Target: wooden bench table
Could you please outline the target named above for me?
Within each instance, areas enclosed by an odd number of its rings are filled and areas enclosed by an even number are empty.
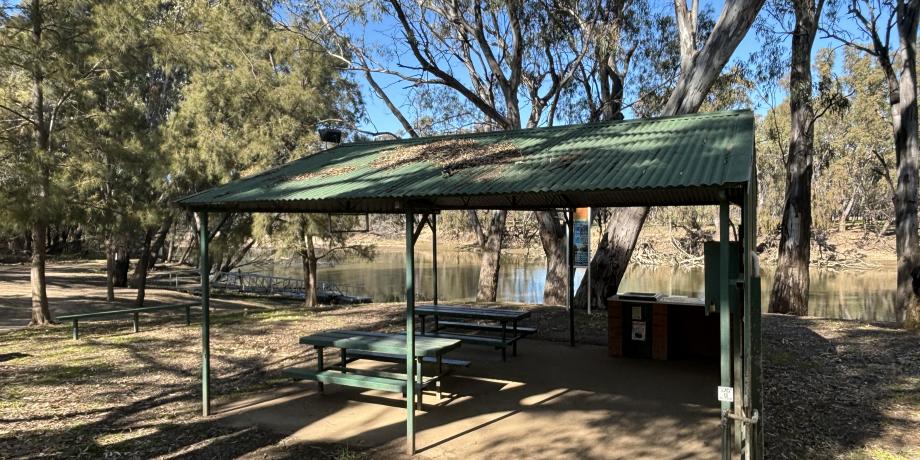
[[[406,338],[404,334],[390,334],[375,332],[342,330],[319,333],[299,338],[300,343],[313,346],[317,354],[317,369],[297,368],[286,369],[285,373],[297,379],[315,380],[321,393],[325,383],[386,391],[406,393],[407,379],[406,374],[350,368],[346,365],[356,359],[375,359],[374,354],[385,356],[406,355]],[[415,345],[416,375],[412,379],[418,397],[417,402],[419,409],[423,407],[422,390],[434,383],[440,398],[444,354],[459,347],[462,342],[453,339],[426,337],[415,337]],[[338,366],[324,366],[324,348],[340,348],[340,361]],[[436,375],[426,378],[422,371],[422,362],[433,359],[436,364],[438,371]],[[350,359],[348,351],[359,352],[358,356]]]
[[[420,335],[425,336],[455,339],[470,343],[491,346],[501,350],[503,362],[506,358],[506,350],[507,346],[512,346],[512,355],[516,357],[517,341],[525,336],[536,332],[536,328],[519,326],[518,322],[531,316],[531,312],[526,310],[497,309],[491,308],[476,307],[465,305],[442,305],[416,305],[415,312],[420,320]],[[499,333],[501,336],[493,336],[444,332],[444,330],[457,329]],[[441,321],[441,317],[494,322],[499,324],[480,324],[472,322]],[[426,319],[430,315],[434,320],[434,330],[430,332],[426,331]]]
[[[186,316],[186,325],[191,325],[191,307],[198,305],[198,302],[189,302],[191,303],[174,304],[113,310],[90,312],[59,316],[55,319],[72,321],[72,333],[74,341],[79,339],[79,320],[83,319],[125,315],[129,314],[133,315],[133,332],[139,332],[139,313],[163,310],[184,308]]]

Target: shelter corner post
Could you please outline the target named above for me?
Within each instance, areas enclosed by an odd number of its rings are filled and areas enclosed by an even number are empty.
[[[570,346],[575,346],[575,320],[574,297],[574,212],[574,208],[566,209],[566,227],[567,241],[566,252],[567,272],[566,295],[566,300],[569,316],[569,332]]]
[[[415,400],[414,366],[415,362],[415,312],[415,290],[414,243],[414,215],[411,211],[405,214],[406,228],[405,254],[406,278],[406,397],[407,417],[406,421],[407,451],[409,455],[415,454],[415,432],[414,428]]]
[[[210,401],[210,356],[209,335],[210,331],[209,312],[209,273],[210,269],[208,249],[209,244],[208,221],[208,212],[200,212],[199,234],[199,247],[200,251],[199,260],[202,317],[201,321],[202,359],[201,379],[202,387],[202,410],[203,416],[209,416],[211,412]]]
[[[731,324],[729,294],[729,233],[730,205],[727,197],[723,195],[720,205],[719,263],[719,312],[720,334],[720,387],[732,387],[731,332]],[[727,416],[731,411],[732,402],[721,401],[722,422],[721,427],[721,459],[726,460],[731,459],[732,441],[731,424]]]
[[[744,332],[745,404],[747,412],[743,415],[758,420],[752,424],[748,424],[745,457],[752,460],[762,460],[764,455],[763,436],[764,419],[761,392],[761,325],[760,271],[756,253],[757,241],[757,177],[755,168],[745,194],[744,218],[745,284]]]
[[[433,304],[437,306],[439,297],[438,288],[438,270],[437,247],[437,213],[432,213],[430,221],[430,224],[432,232],[432,258],[433,280]]]

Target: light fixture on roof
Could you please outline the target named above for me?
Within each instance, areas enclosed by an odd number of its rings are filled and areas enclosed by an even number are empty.
[[[325,127],[318,130],[319,136],[321,141],[330,143],[337,144],[341,143],[342,139],[343,133],[340,129],[329,127]]]

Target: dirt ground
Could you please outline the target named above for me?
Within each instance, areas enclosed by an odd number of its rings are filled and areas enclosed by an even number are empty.
[[[141,333],[132,334],[130,320],[86,322],[80,341],[71,341],[68,325],[0,332],[0,458],[68,457],[93,458],[372,458],[401,456],[404,445],[397,420],[404,407],[398,397],[336,388],[318,402],[313,383],[292,384],[279,371],[293,365],[312,365],[313,355],[297,344],[298,336],[329,329],[399,330],[404,320],[401,305],[383,304],[303,310],[294,302],[248,298],[216,298],[212,332],[212,369],[215,417],[200,417],[200,328],[185,326],[183,315],[164,312],[141,316]],[[657,362],[622,360],[610,367],[590,365],[612,361],[602,355],[605,335],[603,312],[579,316],[580,346],[573,349],[555,342],[566,339],[566,313],[558,308],[533,307],[541,336],[522,343],[521,356],[503,363],[488,350],[464,350],[477,365],[457,372],[455,379],[464,379],[471,398],[452,398],[419,417],[421,458],[450,458],[457,445],[468,458],[509,455],[606,458],[706,458],[715,453],[709,441],[719,422],[708,391],[717,372],[691,368],[661,368]],[[766,315],[764,322],[764,385],[767,458],[918,459],[920,442],[920,338],[888,327],[852,322]],[[99,263],[52,265],[49,270],[51,306],[58,313],[99,308],[104,304]],[[28,308],[28,269],[22,265],[0,267],[0,323],[21,317]],[[655,385],[646,384],[659,372],[679,372],[697,391],[676,391],[674,379]],[[684,451],[642,451],[635,448],[650,438],[665,446],[683,443]],[[155,302],[187,300],[192,296],[156,289],[147,294]],[[378,437],[350,435],[345,431],[379,423]],[[304,411],[306,401],[313,410],[328,410],[327,417],[311,420]],[[520,442],[498,442],[500,436],[517,434]],[[128,304],[134,293],[125,289],[117,294]],[[605,449],[613,441],[632,449]],[[570,385],[560,385],[560,376],[572,375]],[[670,409],[649,410],[654,400]],[[639,419],[634,415],[647,412],[659,416]],[[444,424],[447,436],[430,429]],[[361,414],[363,424],[351,424],[354,415]],[[564,445],[580,445],[582,450],[562,450]]]

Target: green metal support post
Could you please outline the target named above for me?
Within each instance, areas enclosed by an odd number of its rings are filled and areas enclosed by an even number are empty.
[[[729,221],[730,217],[728,199],[723,195],[720,205],[719,284],[720,346],[721,350],[720,369],[720,385],[727,388],[732,386],[731,333],[731,324],[729,294]],[[732,402],[721,401],[722,424],[721,449],[721,458],[727,460],[731,459],[732,439],[731,420],[725,416],[732,410]]]
[[[755,250],[757,243],[757,179],[756,168],[753,169],[745,196],[744,219],[745,259],[745,308],[744,312],[745,388],[745,405],[747,410],[746,417],[756,417],[757,422],[748,426],[746,444],[746,460],[763,460],[763,418],[761,396],[760,320],[761,316],[759,264],[754,264]]]
[[[438,269],[437,246],[437,214],[432,213],[430,222],[432,233],[432,252],[433,274],[433,304],[438,305]]]
[[[209,416],[211,411],[210,408],[210,358],[209,335],[210,324],[209,319],[209,270],[208,247],[209,243],[208,238],[208,214],[205,212],[200,212],[200,229],[199,244],[200,248],[199,265],[201,281],[202,328],[201,332],[202,346],[202,410],[203,416]]]
[[[413,236],[414,216],[412,212],[407,212],[405,216],[406,226],[406,246],[405,250],[406,280],[406,381],[406,399],[407,417],[406,422],[407,452],[410,456],[415,454],[415,432],[414,427],[415,405],[415,385],[414,381],[415,349],[414,319],[415,295],[414,245]]]
[[[567,209],[567,246],[566,251],[567,273],[566,301],[569,312],[569,320],[570,346],[575,346],[575,321],[574,298],[574,209]]]

